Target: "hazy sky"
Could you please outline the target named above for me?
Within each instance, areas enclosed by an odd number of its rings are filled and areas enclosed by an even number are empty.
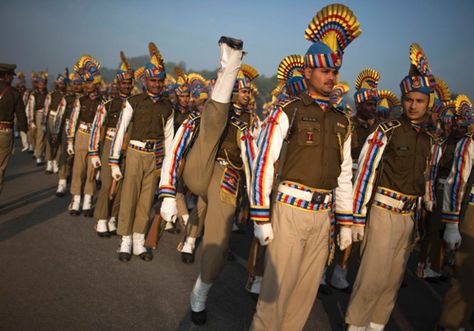
[[[288,54],[303,54],[311,44],[304,39],[304,30],[317,11],[331,2],[326,1],[304,0],[267,1],[263,0],[203,0],[199,1],[185,0],[164,1],[156,0],[2,0],[0,4],[0,38],[2,46],[0,62],[16,63],[19,70],[30,71],[48,68],[52,78],[66,66],[71,67],[82,53],[89,53],[98,59],[104,66],[115,68],[119,61],[119,52],[122,48],[129,57],[147,54],[147,42],[154,41],[162,52],[165,60],[186,62],[188,69],[215,69],[218,65],[217,39],[222,35],[233,36],[244,40],[244,47],[248,54],[244,60],[267,76],[273,75],[281,59]],[[389,88],[399,95],[399,82],[408,73],[409,63],[408,51],[410,43],[417,42],[423,47],[435,74],[446,80],[452,91],[474,97],[474,45],[472,17],[474,10],[474,0],[431,0],[415,1],[358,0],[354,1],[340,1],[352,9],[361,23],[362,35],[346,48],[340,79],[350,82],[351,89],[357,73],[365,67],[372,67],[381,73],[380,88]]]

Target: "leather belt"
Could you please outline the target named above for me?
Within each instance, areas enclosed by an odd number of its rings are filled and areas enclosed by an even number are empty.
[[[283,183],[281,183],[278,188],[278,191],[284,194],[309,202],[313,204],[326,204],[332,201],[332,192],[327,192],[315,190],[311,191],[288,186]]]
[[[9,133],[11,133],[13,128],[13,123],[11,122],[0,122],[0,132]]]
[[[140,140],[131,140],[129,146],[133,149],[145,152],[155,152],[158,146],[158,141],[156,140],[138,141]]]

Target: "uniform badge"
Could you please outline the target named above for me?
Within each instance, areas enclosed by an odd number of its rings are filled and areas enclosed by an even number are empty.
[[[306,139],[305,143],[310,144],[313,142],[314,138],[314,132],[312,131],[307,131],[306,134]]]
[[[414,76],[413,78],[412,87],[415,89],[417,89],[421,87],[420,77],[418,76]]]

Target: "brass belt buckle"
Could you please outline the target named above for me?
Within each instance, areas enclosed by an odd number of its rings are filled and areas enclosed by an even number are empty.
[[[149,141],[145,143],[145,149],[150,150],[154,148],[154,142]]]
[[[325,194],[321,192],[313,192],[311,202],[313,204],[320,204],[324,203],[326,194]]]

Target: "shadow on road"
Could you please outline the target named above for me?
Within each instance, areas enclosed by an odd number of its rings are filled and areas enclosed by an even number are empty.
[[[0,205],[0,215],[3,215],[15,209],[22,207],[31,203],[37,202],[46,198],[52,196],[56,186],[52,186],[30,193],[8,202]]]
[[[44,167],[39,167],[33,170],[23,172],[10,175],[7,175],[5,178],[5,182],[13,180],[18,178],[21,177],[36,173],[40,172],[44,172]]]

